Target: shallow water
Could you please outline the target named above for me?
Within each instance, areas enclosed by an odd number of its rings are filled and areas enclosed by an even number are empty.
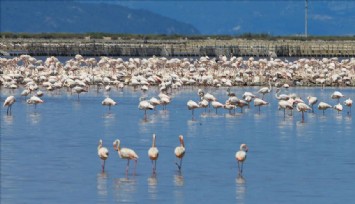
[[[173,99],[164,112],[160,107],[155,111],[148,111],[148,121],[143,120],[144,112],[137,108],[142,92],[126,88],[121,91],[113,89],[109,95],[119,104],[110,110],[100,104],[104,97],[104,92],[97,93],[93,90],[80,95],[80,101],[73,95],[64,91],[47,93],[42,97],[45,102],[36,107],[25,103],[25,99],[20,97],[22,89],[16,90],[12,93],[6,89],[1,89],[1,100],[13,93],[18,101],[13,105],[11,117],[6,115],[6,108],[1,107],[1,203],[81,203],[202,203],[297,203],[352,203],[354,198],[355,162],[355,139],[353,118],[347,114],[347,107],[338,115],[335,110],[327,110],[324,116],[318,111],[305,114],[305,122],[301,124],[301,114],[295,111],[293,116],[283,117],[283,111],[277,111],[277,102],[273,95],[267,95],[265,99],[272,104],[261,108],[261,114],[253,106],[242,113],[230,114],[225,110],[206,112],[202,109],[196,110],[194,121],[185,103],[190,99],[198,101],[197,88],[187,87],[173,93]],[[315,95],[322,101],[335,105],[336,101],[330,98],[331,92],[338,90],[355,100],[355,88],[290,88],[289,93],[294,92],[305,98],[309,95]],[[119,158],[111,143],[117,138],[121,139],[121,146],[134,149],[139,156],[136,174],[133,174],[134,162],[131,162],[129,174],[125,173],[126,161]],[[237,164],[234,156],[241,143],[246,143],[249,147],[248,157],[244,166],[243,177],[238,177]],[[147,155],[154,132],[157,137],[157,144],[160,154],[157,164],[157,175],[152,175],[151,163]],[[177,171],[174,149],[179,144],[178,135],[184,135],[186,150],[181,174]],[[97,145],[100,138],[111,153],[106,163],[105,173],[101,172],[100,160],[97,155]],[[222,103],[227,99],[226,88],[206,88],[205,92],[213,93]],[[246,91],[256,92],[258,87],[235,88],[231,90],[240,96]],[[157,89],[151,88],[145,95],[149,97],[158,95]]]

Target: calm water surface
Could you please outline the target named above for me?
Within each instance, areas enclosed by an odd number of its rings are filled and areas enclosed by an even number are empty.
[[[143,94],[140,90],[134,91],[130,88],[111,91],[110,96],[119,104],[110,110],[101,105],[105,93],[93,91],[82,94],[78,102],[76,96],[64,91],[47,93],[43,97],[44,103],[35,107],[25,103],[25,99],[20,97],[22,89],[16,90],[12,93],[6,89],[1,89],[1,102],[7,95],[14,94],[18,100],[13,106],[12,116],[7,116],[5,108],[1,107],[1,203],[202,203],[314,203],[350,203],[354,201],[355,183],[355,139],[353,118],[347,115],[347,107],[338,115],[335,110],[327,110],[324,116],[318,111],[305,114],[305,123],[301,123],[301,114],[295,111],[293,116],[288,116],[283,120],[283,112],[277,110],[277,101],[271,93],[265,97],[271,104],[261,108],[261,114],[253,107],[240,114],[231,115],[225,110],[220,109],[217,114],[212,110],[205,113],[203,109],[195,110],[195,121],[191,117],[191,112],[187,110],[186,103],[189,99],[198,100],[197,89],[189,87],[173,92],[173,99],[165,112],[160,107],[155,111],[148,111],[148,121],[143,120],[143,112],[137,109],[139,99]],[[289,93],[294,92],[305,98],[309,95],[315,95],[322,101],[335,105],[336,101],[329,98],[332,92],[338,90],[355,100],[355,88],[290,88]],[[118,138],[122,146],[134,149],[139,156],[136,174],[132,175],[133,161],[129,175],[125,174],[126,161],[119,158],[112,145],[113,141]],[[179,143],[178,137],[181,133],[185,138],[186,152],[181,173],[177,172],[173,150]],[[243,178],[237,176],[237,164],[234,156],[241,143],[246,143],[249,147],[248,157],[244,166]],[[152,176],[151,163],[147,155],[153,133],[157,134],[157,144],[160,154],[157,164],[157,174]],[[111,153],[106,163],[106,173],[101,172],[100,160],[97,155],[97,145],[100,137]],[[214,94],[222,103],[227,99],[226,88],[211,88],[204,91]],[[256,92],[259,88],[231,88],[239,97],[246,91]],[[145,94],[149,97],[158,95],[157,89],[152,88]]]

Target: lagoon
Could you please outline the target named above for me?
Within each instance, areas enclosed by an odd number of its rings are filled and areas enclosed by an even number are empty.
[[[119,103],[110,110],[100,103],[105,97],[104,90],[97,93],[95,87],[90,87],[90,91],[80,95],[80,99],[63,89],[45,93],[42,98],[45,102],[36,107],[26,104],[25,99],[20,97],[21,89],[1,89],[1,100],[12,93],[17,100],[12,109],[12,115],[6,115],[6,108],[1,107],[1,203],[207,203],[351,203],[353,199],[355,172],[355,149],[354,124],[352,116],[347,114],[347,107],[339,114],[334,110],[327,110],[324,115],[319,111],[305,114],[305,122],[301,123],[301,114],[294,110],[294,115],[283,118],[283,111],[277,111],[277,101],[272,93],[264,98],[271,103],[261,108],[261,114],[252,106],[243,113],[229,114],[227,110],[222,110],[206,112],[202,109],[195,110],[194,121],[186,105],[187,100],[198,100],[197,89],[201,88],[206,92],[213,93],[222,103],[227,99],[226,88],[186,87],[173,91],[171,104],[164,111],[159,106],[156,111],[148,111],[148,120],[143,120],[144,112],[137,108],[140,96],[158,96],[159,90],[153,87],[146,93],[129,87],[119,90],[114,87],[109,96]],[[346,96],[355,99],[355,88],[314,88],[292,87],[287,92],[299,94],[305,101],[308,95],[317,96],[319,100],[335,105],[336,101],[329,97],[336,89]],[[134,149],[139,156],[136,174],[132,174],[134,163],[132,161],[129,175],[125,173],[126,161],[119,158],[117,152],[113,150],[112,142],[117,138],[121,140],[121,146]],[[157,164],[157,175],[152,175],[151,164],[147,152],[150,146],[153,132],[157,137],[157,144],[160,154]],[[234,156],[241,143],[248,144],[249,150],[242,177],[238,176],[237,163]],[[174,148],[179,145],[178,135],[184,135],[186,148],[182,171],[178,172],[175,163]],[[97,155],[97,146],[100,138],[110,152],[104,173],[101,172],[100,160]],[[259,87],[232,87],[232,91],[240,96],[246,91],[256,93]]]

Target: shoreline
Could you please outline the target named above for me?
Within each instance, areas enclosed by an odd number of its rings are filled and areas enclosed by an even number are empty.
[[[175,40],[141,40],[137,39],[125,40],[120,39],[114,40],[110,38],[98,39],[17,39],[4,38],[0,40],[0,54],[4,55],[6,53],[12,56],[19,56],[23,54],[28,54],[32,56],[74,56],[77,54],[84,56],[147,57],[157,56],[158,57],[199,57],[203,56],[216,57],[223,55],[229,57],[234,56],[275,57],[355,57],[355,40],[336,40],[332,41],[318,40],[287,40],[283,39],[273,40],[251,40],[236,38],[226,40],[212,39],[192,40],[187,38],[183,38]]]

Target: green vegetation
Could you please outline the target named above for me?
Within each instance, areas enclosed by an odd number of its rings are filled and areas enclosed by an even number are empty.
[[[236,38],[252,40],[314,40],[337,41],[355,40],[355,35],[351,36],[309,36],[306,38],[303,36],[274,36],[267,34],[262,33],[260,34],[246,33],[239,35],[181,35],[149,34],[145,35],[141,34],[123,34],[101,33],[20,33],[4,32],[0,32],[0,36],[4,38],[17,39],[85,39],[86,37],[90,37],[90,39],[102,39],[105,37],[109,37],[113,40],[132,40],[130,39],[139,40],[177,40],[181,39],[200,40],[206,40],[210,39],[217,40],[231,40]]]

